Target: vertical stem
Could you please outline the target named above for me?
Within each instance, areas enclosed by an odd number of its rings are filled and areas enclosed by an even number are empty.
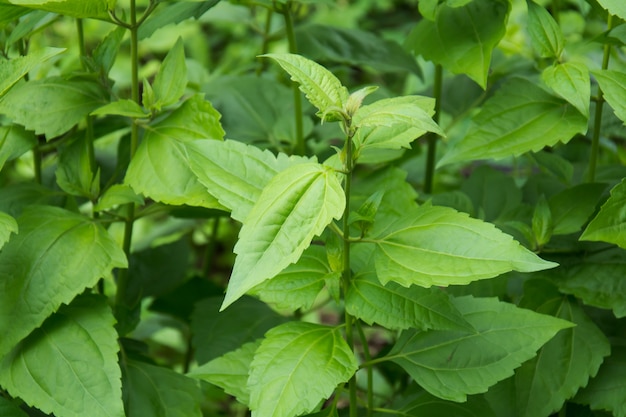
[[[131,36],[130,46],[131,60],[131,94],[132,100],[139,104],[139,93],[138,70],[139,63],[138,54],[138,30],[136,8],[136,0],[130,0],[130,23],[129,27]],[[126,215],[123,242],[123,249],[128,259],[130,254],[135,211],[135,205],[132,203],[126,206],[127,213]],[[123,307],[125,303],[127,290],[129,281],[128,269],[120,269],[118,276],[116,299],[116,305],[119,311],[124,311]],[[133,121],[131,129],[130,154],[130,160],[134,155],[138,145],[138,135],[139,137],[138,125]]]
[[[271,24],[273,13],[273,9],[269,8],[268,7],[267,11],[265,24],[263,36],[263,41],[261,49],[261,53],[262,55],[267,53],[269,49],[269,40],[270,36]],[[259,59],[258,64],[256,71],[256,75],[259,77],[265,68],[267,60]]]
[[[594,127],[592,141],[591,154],[589,164],[588,181],[592,183],[595,179],[597,161],[599,150],[600,135],[602,118],[602,113],[604,101],[602,89],[598,88],[598,99],[596,103],[594,122]],[[608,68],[611,49],[610,43],[604,44],[603,53],[602,69],[605,70]],[[608,30],[611,30],[613,22],[612,16],[609,12],[607,22]]]
[[[374,408],[373,385],[373,369],[372,365],[366,365],[367,379],[367,412],[366,417],[372,417]],[[361,324],[357,321],[356,325],[363,348],[363,353],[366,363],[371,361],[371,357],[367,338],[362,328]]]
[[[436,148],[439,137],[437,134],[430,132],[427,136],[427,155],[424,184],[424,191],[427,195],[432,193],[435,168]],[[433,93],[435,100],[435,112],[432,120],[439,124],[442,94],[442,87],[443,69],[441,65],[436,65],[435,69],[433,89]]]
[[[304,155],[306,152],[303,129],[302,98],[297,84],[293,81],[292,87],[294,98],[294,112],[296,132],[296,142],[294,150],[294,153],[298,155]],[[289,0],[282,11],[285,21],[286,30],[290,53],[296,54],[298,51],[293,23],[292,12],[293,2]]]
[[[94,142],[93,117],[88,115],[86,118],[86,144],[90,170],[92,173],[94,179],[95,177],[97,168],[96,165]],[[85,70],[87,69],[84,58],[86,57],[86,52],[84,36],[83,19],[77,19],[76,22],[81,63],[81,67]]]
[[[349,217],[350,211],[350,200],[352,176],[353,164],[353,146],[352,139],[354,134],[349,121],[346,124],[347,137],[345,142],[346,158],[344,166],[346,174],[344,190],[345,194],[345,207],[343,217],[343,235],[344,239],[343,254],[343,269],[342,280],[344,297],[348,290],[351,280],[350,255],[351,243],[349,239],[350,233]],[[350,400],[349,411],[349,417],[357,417],[357,395],[356,374],[349,380],[349,396]],[[346,340],[350,349],[354,351],[354,341],[353,318],[346,310],[345,314],[346,332]]]

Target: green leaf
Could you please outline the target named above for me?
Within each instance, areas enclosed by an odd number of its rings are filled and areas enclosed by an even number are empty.
[[[236,397],[239,402],[248,406],[250,394],[247,384],[250,366],[253,360],[256,351],[261,343],[261,338],[253,342],[246,343],[238,349],[225,354],[191,371],[188,376],[199,379],[220,387],[228,394]]]
[[[197,383],[192,379],[168,369],[132,360],[125,360],[122,367],[123,371],[123,386],[124,404],[126,412],[125,417],[141,417],[150,416],[173,417],[202,417],[200,406],[202,395]]]
[[[424,391],[420,391],[394,403],[392,409],[397,410],[396,415],[409,417],[418,416],[428,416],[481,417],[496,417],[486,400],[481,396],[474,396],[468,397],[467,401],[461,405],[457,403],[448,401],[435,397]],[[389,413],[376,413],[374,417],[389,417]]]
[[[304,55],[318,62],[332,62],[360,68],[371,69],[378,72],[389,73],[402,73],[407,71],[421,76],[421,70],[414,58],[397,43],[383,38],[365,30],[352,29],[316,24],[310,24],[297,27],[295,33],[298,50]]]
[[[384,126],[391,127],[395,125],[400,125],[406,128],[412,128],[417,129],[421,132],[418,136],[428,131],[444,136],[446,135],[433,120],[431,116],[434,112],[434,100],[428,97],[416,96],[403,96],[386,99],[382,99],[377,101],[372,104],[360,107],[356,112],[353,118],[353,124],[356,128]]]
[[[54,48],[48,47],[40,49],[34,51],[25,56],[19,57],[4,61],[0,61],[0,97],[2,96],[31,70],[36,66],[65,51],[65,48]]]
[[[67,132],[92,111],[107,102],[107,92],[99,83],[94,80],[87,78],[66,79],[58,77],[50,77],[50,78],[19,83],[9,90],[0,103],[0,112],[6,115],[16,123],[23,125],[29,130],[34,130],[36,134],[44,134],[48,140]]]
[[[611,190],[609,199],[603,204],[599,212],[588,225],[581,236],[579,240],[594,241],[602,241],[616,244],[620,247],[626,249],[626,179],[624,179]]]
[[[99,296],[85,295],[74,300],[69,306],[65,306],[43,323],[42,327],[35,330],[14,349],[1,360],[0,367],[0,383],[12,396],[21,398],[30,405],[38,408],[46,413],[52,413],[61,417],[81,417],[87,414],[96,417],[125,417],[121,397],[121,374],[118,363],[119,346],[114,325],[115,320],[105,299]]]
[[[189,166],[187,148],[191,142],[201,139],[222,140],[224,133],[219,122],[220,115],[212,106],[199,95],[195,95],[184,102],[182,106],[174,111],[166,118],[148,126],[142,142],[130,163],[124,182],[131,186],[135,191],[160,202],[177,205],[185,204],[210,208],[222,208],[199,182]]]
[[[460,189],[470,198],[473,205],[473,210],[468,213],[485,213],[479,218],[489,221],[494,221],[520,206],[522,203],[522,193],[511,176],[501,171],[487,165],[482,165],[473,170],[469,178],[462,183]],[[493,190],[500,190],[494,193]]]
[[[115,5],[115,0],[65,0],[61,1],[57,0],[8,0],[12,4],[19,5],[32,8],[60,14],[77,18],[92,18],[109,19],[108,10],[114,9]]]
[[[94,110],[91,114],[96,116],[109,115],[116,115],[134,118],[146,118],[150,116],[141,106],[132,100],[128,99],[121,99],[107,104]]]
[[[0,126],[0,171],[6,162],[19,157],[29,150],[33,148],[37,145],[37,141],[33,133],[25,130],[24,128],[18,125],[12,125],[8,126]]]
[[[604,98],[614,110],[616,116],[626,125],[626,105],[624,102],[623,98],[626,93],[626,73],[615,70],[595,70],[591,72],[596,79],[602,91]]]
[[[542,73],[542,80],[558,95],[570,103],[583,115],[588,118],[589,116],[590,94],[590,77],[588,68],[583,64],[571,62],[564,62],[546,68]]]
[[[18,407],[15,403],[4,397],[0,397],[0,415],[7,417],[28,417],[28,415]],[[0,11],[3,9],[0,5]]]
[[[582,300],[585,304],[600,308],[611,309],[616,317],[621,318],[626,316],[626,283],[623,278],[626,273],[626,263],[611,260],[601,262],[589,261],[573,267],[568,270],[566,275],[557,281],[560,290],[565,293],[574,295]]]
[[[203,140],[190,144],[187,148],[190,167],[203,185],[222,205],[231,211],[231,218],[243,222],[260,196],[263,189],[277,173],[291,166],[312,161],[309,159],[295,156],[289,157],[282,153],[276,156],[267,150],[263,151],[257,147],[230,140],[222,141]]]
[[[524,298],[521,303],[522,307],[532,308],[538,312],[551,315],[575,323],[575,327],[564,329],[542,347],[536,357],[526,362],[515,373],[516,398],[515,402],[519,417],[547,416],[561,409],[565,401],[573,396],[582,387],[586,386],[590,377],[595,376],[604,359],[610,352],[610,346],[606,337],[586,314],[579,303],[559,293],[556,287],[547,281],[541,280],[526,281],[524,288]]]
[[[219,0],[207,0],[205,1],[173,1],[163,2],[159,6],[138,29],[138,38],[141,40],[150,37],[156,31],[171,24],[176,24],[190,18],[199,19],[203,14],[214,6],[219,3]]]
[[[548,243],[553,233],[554,224],[550,207],[543,193],[537,202],[536,201],[532,219],[532,229],[536,244],[540,247]]]
[[[523,247],[510,236],[501,232],[491,224],[475,219],[449,208],[425,205],[406,213],[392,224],[382,233],[374,239],[376,246],[375,261],[377,276],[383,284],[394,281],[406,287],[416,284],[423,287],[465,284],[480,279],[491,278],[509,271],[531,272],[555,267],[557,264],[543,260]]]
[[[262,302],[251,297],[243,297],[224,312],[219,312],[219,307],[224,297],[212,297],[197,303],[191,319],[191,327],[193,335],[193,344],[196,350],[195,355],[198,362],[203,364],[234,350],[261,337],[270,329],[285,322],[286,318],[278,314]]]
[[[315,301],[317,296],[324,286],[326,278],[332,273],[327,257],[325,247],[317,245],[312,245],[303,252],[298,262],[290,265],[273,278],[253,288],[252,293],[257,296],[266,303],[274,305],[279,309],[294,311],[298,309],[308,310]]]
[[[4,244],[9,241],[11,233],[18,234],[18,225],[14,218],[8,214],[0,211],[0,250]]]
[[[487,84],[488,74],[493,50],[505,34],[506,24],[510,8],[509,2],[500,0],[475,0],[460,7],[451,7],[446,3],[438,7],[434,21],[425,19],[419,22],[408,37],[407,42],[408,47],[416,53],[456,74],[466,74],[485,90]]]
[[[606,359],[597,376],[590,381],[588,386],[582,389],[576,397],[575,401],[585,404],[589,404],[592,410],[606,410],[613,413],[613,416],[620,417],[626,417],[626,399],[623,394],[626,389],[626,381],[623,376],[626,372],[626,346],[622,345],[612,346],[612,354]]]
[[[587,222],[589,218],[594,212],[598,203],[607,187],[606,184],[596,183],[584,183],[564,190],[553,196],[549,199],[549,203],[554,225],[553,234],[566,234],[578,232]]]
[[[477,330],[471,333],[448,330],[404,331],[387,357],[405,369],[422,387],[435,396],[453,401],[462,402],[466,400],[466,395],[484,392],[495,383],[512,375],[515,368],[534,356],[539,348],[554,336],[558,331],[573,326],[569,322],[519,308],[511,304],[501,302],[496,299],[477,299],[470,296],[456,299],[454,303],[468,322]]]
[[[37,327],[63,303],[68,303],[85,289],[94,286],[100,278],[107,276],[114,267],[127,267],[126,259],[122,250],[103,227],[82,216],[54,207],[35,206],[26,209],[18,219],[19,233],[5,245],[0,253],[0,276],[4,278],[0,283],[0,316],[4,318],[0,323],[0,357]]]
[[[622,19],[626,19],[626,5],[620,0],[598,0],[598,3],[611,14],[619,17]]]
[[[431,328],[467,331],[472,332],[473,328],[465,320],[451,302],[448,294],[438,288],[424,288],[412,285],[408,289],[392,282],[382,286],[373,272],[356,274],[351,281],[349,288],[345,296],[345,307],[347,312],[369,324],[377,323],[389,329],[400,330],[415,328],[426,330]]]
[[[567,102],[550,94],[530,80],[519,78],[513,78],[500,88],[492,98],[488,100],[478,115],[476,115],[466,137],[452,146],[439,162],[438,166],[459,162],[464,162],[480,159],[499,159],[511,156],[517,156],[529,151],[538,151],[546,146],[552,146],[559,142],[567,143],[574,135],[587,131],[587,118]]]
[[[15,6],[10,4],[6,4],[0,3],[0,25],[4,26],[5,25],[18,19],[22,16],[27,14],[31,12],[31,10],[27,8],[19,6]]]
[[[563,51],[565,42],[560,27],[548,11],[543,7],[531,0],[527,0],[528,14],[528,29],[533,47],[542,58],[559,58]]]
[[[357,370],[357,362],[351,350],[343,338],[340,329],[305,322],[291,322],[279,326],[269,331],[256,352],[252,362],[248,386],[250,393],[250,407],[256,416],[290,417],[313,411],[320,401],[330,396],[338,384],[346,382]]]
[[[94,211],[104,211],[119,206],[130,203],[134,203],[140,205],[144,205],[144,199],[135,193],[130,186],[123,184],[115,184],[108,188],[100,198],[94,207]]]
[[[339,219],[343,213],[345,202],[344,193],[336,173],[328,168],[316,163],[305,163],[289,167],[276,175],[266,186],[245,220],[239,235],[239,240],[235,246],[234,251],[237,255],[223,305],[222,310],[257,285],[275,276],[290,264],[297,261],[314,236],[320,234],[333,218]]]
[[[59,161],[55,172],[57,183],[62,190],[71,195],[85,197],[89,199],[95,199],[100,193],[99,173],[94,174],[91,169],[87,140],[93,140],[84,135],[71,142],[64,146],[59,146]]]
[[[184,45],[181,36],[167,54],[160,67],[156,75],[153,85],[152,85],[156,100],[153,106],[158,112],[163,107],[176,103],[184,93],[187,83],[187,67],[185,61]]]
[[[349,95],[347,90],[335,76],[325,68],[315,62],[301,56],[293,54],[267,54],[261,56],[270,58],[274,60],[290,75],[292,80],[298,83],[301,91],[305,94],[307,98],[319,111],[320,115],[324,121],[324,115],[330,111],[344,108],[347,102]]]
[[[93,51],[93,59],[96,65],[101,71],[104,74],[108,75],[112,68],[119,53],[121,43],[127,30],[123,27],[119,26],[106,35],[106,36]]]

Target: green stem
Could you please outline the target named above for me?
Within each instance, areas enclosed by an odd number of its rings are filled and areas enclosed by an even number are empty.
[[[88,115],[86,118],[86,143],[88,159],[91,173],[92,173],[92,178],[95,178],[97,168],[96,164],[94,144],[94,136],[93,117]],[[77,19],[76,22],[81,66],[83,70],[87,70],[85,60],[87,55],[86,51],[84,35],[83,19]]]
[[[298,155],[304,155],[306,152],[303,129],[302,98],[297,83],[293,82],[292,84],[292,88],[294,99],[294,112],[296,132],[296,142],[294,150],[294,153]],[[297,54],[298,50],[295,35],[292,14],[293,2],[289,0],[281,11],[284,17],[286,30],[290,53]]]
[[[589,164],[588,181],[592,183],[595,179],[597,160],[599,152],[600,136],[602,117],[603,106],[604,102],[603,93],[599,86],[598,94],[598,98],[596,105],[594,119],[594,126],[592,139],[591,154]],[[608,68],[611,49],[611,45],[607,42],[604,46],[603,53],[602,69],[605,70]],[[613,22],[612,15],[609,13],[607,22],[608,30],[611,30]]]
[[[131,94],[132,100],[139,104],[139,84],[138,69],[139,65],[138,50],[138,29],[136,7],[136,0],[130,0],[130,21],[129,28],[131,36],[130,44],[131,64]],[[130,258],[135,211],[135,205],[133,203],[126,205],[125,227],[123,241],[123,249],[127,257]],[[123,312],[126,301],[126,296],[130,278],[129,279],[128,269],[120,269],[118,276],[116,298],[116,307]],[[138,145],[139,132],[137,123],[133,121],[131,129],[131,138],[129,151],[131,160],[135,153]],[[118,321],[122,318],[118,317]]]
[[[424,184],[424,193],[428,194],[432,193],[434,179],[436,152],[436,148],[439,137],[436,133],[429,133],[427,136],[427,155]],[[442,87],[443,69],[441,65],[436,65],[435,69],[433,89],[433,93],[435,100],[435,112],[432,120],[439,124],[442,94]]]
[[[351,242],[347,238],[350,234],[349,213],[350,215],[350,200],[353,165],[353,144],[352,139],[354,134],[349,121],[345,123],[347,135],[345,145],[345,157],[344,170],[346,173],[344,189],[345,195],[345,207],[343,215],[343,234],[344,238],[343,255],[343,272],[342,277],[343,291],[344,295],[348,292],[351,280],[350,256]],[[355,373],[349,381],[349,396],[350,400],[349,413],[349,417],[357,417],[357,382]],[[350,349],[354,351],[354,336],[353,323],[354,319],[346,310],[345,314],[346,334],[346,340]]]
[[[373,413],[374,405],[373,380],[373,366],[366,366],[367,378],[367,417],[372,417]],[[363,351],[364,357],[367,362],[371,360],[368,341],[366,336],[360,323],[357,320],[356,325],[361,343],[363,347]]]
[[[219,226],[220,220],[218,216],[214,220],[212,227],[211,234],[207,243],[204,258],[203,272],[202,276],[206,277],[209,275],[212,265],[212,261],[214,257],[216,247],[217,239],[217,235],[219,230]]]
[[[269,8],[268,7],[267,11],[262,43],[261,52],[262,55],[268,53],[269,49],[270,36],[271,24],[273,13],[273,9]],[[258,65],[256,71],[256,75],[259,76],[262,74],[266,66],[267,60],[263,59],[258,59]]]

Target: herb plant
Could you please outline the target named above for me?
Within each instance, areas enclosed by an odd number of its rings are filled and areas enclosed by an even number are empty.
[[[62,417],[215,416],[468,416],[626,416],[624,371],[626,299],[622,276],[626,269],[623,207],[626,193],[624,160],[626,8],[618,1],[451,0],[332,2],[278,0],[244,1],[73,0],[41,2],[0,0],[0,380],[0,415],[13,417],[47,414]]]

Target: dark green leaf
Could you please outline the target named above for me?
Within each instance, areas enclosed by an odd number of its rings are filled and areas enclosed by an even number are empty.
[[[18,407],[15,403],[10,401],[10,400],[0,396],[0,414],[4,417],[28,417],[28,415]],[[0,12],[3,10],[0,4]]]
[[[456,74],[466,74],[484,89],[486,87],[492,52],[494,48],[505,34],[506,21],[509,13],[510,5],[508,1],[496,0],[475,0],[461,7],[452,7],[447,4],[442,4],[438,9],[434,20],[423,19],[413,30],[407,40],[407,44],[414,52]]]
[[[94,286],[99,279],[107,276],[114,267],[126,267],[127,262],[122,250],[102,226],[82,216],[54,207],[35,206],[27,209],[18,219],[19,233],[6,244],[0,253],[0,295],[0,332],[3,336],[0,340],[0,357],[7,352],[41,323],[63,303],[68,303],[86,288]]]
[[[25,130],[24,128],[18,125],[13,125],[9,126],[0,126],[0,171],[7,161],[12,160],[20,156],[37,145],[37,141],[33,133]]]
[[[441,417],[447,416],[462,417],[497,417],[486,401],[482,396],[470,396],[465,403],[461,404],[437,398],[422,390],[403,399],[394,404],[393,409],[397,411],[397,416],[416,417],[424,416]],[[376,413],[374,417],[389,417],[388,413]]]
[[[535,355],[537,350],[559,331],[572,326],[569,322],[519,308],[511,304],[500,302],[496,299],[476,299],[472,297],[461,297],[453,302],[472,326],[476,329],[474,333],[438,330],[420,331],[404,331],[387,358],[403,367],[421,386],[432,394],[444,399],[460,402],[466,401],[466,395],[484,392],[493,384],[513,374],[513,370]]]
[[[580,231],[594,212],[601,197],[607,187],[606,184],[596,183],[585,183],[566,189],[550,198],[549,203],[554,225],[553,234],[567,234]]]
[[[95,417],[124,417],[123,405],[121,399],[121,374],[118,364],[119,347],[114,326],[114,318],[104,298],[97,296],[89,295],[79,297],[68,306],[64,306],[25,339],[9,354],[4,356],[0,364],[0,384],[14,396],[22,398],[29,404],[47,413],[51,413],[63,417],[83,417],[86,413]]]
[[[473,204],[473,213],[481,213],[480,218],[489,221],[495,220],[521,205],[522,201],[522,193],[512,177],[506,173],[486,165],[477,167],[471,174],[470,177],[463,182],[460,188],[471,200]],[[493,191],[498,189],[498,193]]]
[[[31,9],[23,7],[10,4],[4,4],[0,3],[0,25],[4,25],[8,23],[16,20],[32,11]]]
[[[250,407],[256,415],[279,417],[290,417],[312,411],[323,400],[330,396],[338,384],[346,382],[357,371],[357,362],[351,350],[345,341],[339,329],[310,323],[298,322],[291,322],[279,326],[269,331],[254,355],[247,387],[250,391]]]
[[[275,276],[290,264],[296,262],[315,236],[320,235],[333,218],[339,219],[343,213],[345,202],[344,193],[336,173],[320,164],[312,163],[305,163],[292,166],[278,173],[265,187],[244,222],[234,251],[237,255],[222,308],[223,309],[260,283]]]
[[[345,297],[345,303],[347,312],[369,324],[377,323],[387,328],[400,330],[414,328],[426,330],[431,328],[467,331],[471,332],[473,328],[464,319],[456,308],[451,302],[449,296],[439,288],[424,288],[416,286],[412,286],[407,289],[395,283],[391,282],[384,286],[380,284],[375,273],[361,273],[354,276]]]
[[[513,78],[506,83],[485,105],[474,119],[467,136],[452,146],[444,156],[438,165],[482,159],[499,159],[511,156],[517,156],[530,151],[537,151],[546,146],[552,146],[559,142],[567,143],[573,136],[587,131],[587,118],[574,107],[565,101],[552,95],[530,80],[521,78]]]
[[[184,93],[187,83],[187,67],[185,61],[184,47],[182,38],[179,37],[162,62],[158,72],[152,85],[156,101],[153,106],[158,112],[163,107],[176,103]]]
[[[9,90],[0,103],[0,113],[5,114],[15,122],[24,126],[29,130],[34,130],[36,134],[44,134],[48,140],[64,133],[72,128],[93,110],[107,103],[107,91],[97,82],[88,78],[65,79],[58,77],[50,77],[50,78],[19,83]]]
[[[196,350],[195,354],[198,362],[203,364],[234,350],[247,343],[262,337],[268,330],[286,321],[287,320],[272,310],[265,304],[251,297],[244,297],[223,312],[219,313],[219,307],[222,301],[222,297],[212,297],[198,303],[192,317],[191,326],[193,333],[193,343]]]
[[[194,380],[169,369],[131,360],[125,360],[122,367],[123,371],[123,385],[125,417],[144,417],[149,416],[172,417],[202,417],[200,406],[202,399],[201,391]]]

